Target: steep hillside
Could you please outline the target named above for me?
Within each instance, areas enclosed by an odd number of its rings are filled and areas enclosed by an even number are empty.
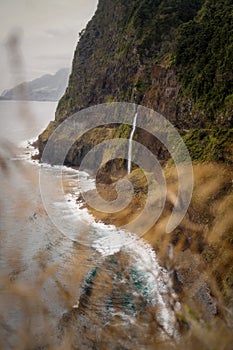
[[[72,71],[67,90],[59,102],[56,114],[56,119],[39,138],[39,150],[41,155],[48,138],[54,129],[66,118],[78,111],[89,106],[107,102],[118,101],[135,102],[158,111],[180,129],[206,129],[206,137],[203,147],[210,138],[215,143],[211,137],[212,133],[218,135],[216,143],[223,145],[224,150],[230,145],[226,141],[226,128],[232,127],[232,77],[231,66],[233,54],[232,15],[232,2],[228,0],[217,1],[213,0],[181,0],[177,1],[171,0],[131,0],[126,2],[121,0],[100,0],[96,13],[85,29],[80,34],[80,39],[74,55]],[[219,153],[219,146],[218,153],[213,155],[213,160],[225,160],[222,154],[228,154],[227,161],[232,161],[232,146],[230,153],[225,151]],[[147,136],[137,130],[135,137],[147,146]],[[82,159],[70,155],[67,160],[68,164],[79,165]],[[195,144],[188,142],[190,152],[193,159],[198,159]],[[156,155],[161,154],[161,148],[156,145],[151,149]],[[85,139],[85,148],[87,152],[93,145]],[[202,136],[196,132],[195,137],[198,143],[202,141]],[[186,139],[193,140],[193,130],[190,135],[185,135]],[[82,141],[77,148],[76,153],[81,153]],[[93,136],[94,144],[98,144],[100,140]],[[211,153],[205,158],[211,160]],[[107,139],[108,135],[105,129],[104,134]],[[217,129],[213,132],[209,131],[213,128]],[[100,131],[98,135],[102,137]]]
[[[74,55],[73,68],[68,89],[59,104],[56,116],[57,120],[62,119],[74,112],[91,105],[106,102],[118,101],[137,102],[156,109],[172,120],[176,119],[176,109],[175,98],[179,89],[174,67],[170,67],[169,59],[175,43],[175,32],[180,25],[194,18],[200,8],[203,1],[153,1],[147,0],[141,1],[135,0],[126,2],[109,0],[105,1],[100,0],[96,14],[81,35],[80,40]],[[155,88],[159,96],[154,96]]]
[[[192,200],[182,221],[170,234],[166,234],[166,225],[177,202],[182,209],[185,201],[177,199],[180,186],[177,169],[172,162],[168,150],[155,137],[137,124],[134,139],[156,155],[162,164],[167,190],[163,211],[157,222],[145,233],[144,238],[154,247],[160,263],[173,275],[173,284],[181,305],[178,315],[184,346],[176,345],[182,349],[230,349],[232,342],[232,311],[233,289],[232,248],[233,241],[232,200],[233,128],[232,123],[233,97],[232,84],[233,38],[232,25],[233,5],[231,0],[128,0],[99,0],[98,8],[93,18],[82,33],[74,55],[73,66],[67,90],[58,105],[55,119],[39,137],[38,144],[40,157],[51,134],[59,124],[76,112],[97,104],[116,101],[135,102],[159,112],[175,125],[186,144],[193,161],[194,186]],[[82,201],[97,220],[120,227],[132,221],[137,229],[144,231],[147,222],[160,206],[161,186],[158,182],[151,193],[144,173],[134,165],[130,174],[126,175],[126,161],[114,158],[97,171],[97,191],[89,191],[90,203],[81,196],[77,200]],[[101,125],[101,113],[95,111],[86,115],[82,111],[85,120],[97,118],[99,127],[92,129],[74,142],[65,159],[66,164],[79,166],[86,153],[104,140],[116,138],[129,138],[132,128],[126,123]],[[117,186],[119,178],[129,179],[134,189],[132,201],[124,210],[104,212],[98,204],[103,199],[113,201],[117,198]],[[68,143],[75,132],[72,124],[68,130],[64,127],[52,145],[50,162],[56,163],[56,157]],[[148,197],[152,214],[147,211],[140,223],[133,220],[142,214]],[[174,136],[166,130],[166,125],[162,128],[151,118],[161,134],[165,133],[165,141]],[[173,138],[173,147],[179,154],[180,138]],[[93,164],[100,154],[93,152],[91,160]],[[124,190],[123,202],[130,191],[126,186]],[[153,168],[149,174],[158,176]],[[77,126],[80,130],[84,126],[80,122]],[[185,176],[182,186],[188,182]]]
[[[233,76],[232,71],[233,49],[233,6],[232,1],[228,0],[215,1],[211,0],[207,0],[198,14],[195,19],[181,26],[177,33],[177,44],[175,52],[175,62],[178,70],[181,87],[182,96],[186,95],[192,98],[196,109],[204,112],[205,119],[219,126],[223,125],[232,127],[233,97]]]

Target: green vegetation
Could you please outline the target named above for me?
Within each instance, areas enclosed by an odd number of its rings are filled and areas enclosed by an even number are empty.
[[[135,87],[140,93],[144,95],[145,93],[151,85],[151,79],[149,75],[147,80],[145,79],[146,80],[139,79],[135,85]]]
[[[232,161],[232,146],[230,142],[231,132],[228,128],[232,128],[233,94],[232,85],[233,35],[232,19],[233,15],[233,5],[231,0],[131,0],[126,2],[122,0],[100,0],[96,13],[82,33],[74,55],[73,66],[68,88],[59,103],[56,114],[56,126],[66,118],[78,111],[92,105],[119,101],[135,102],[156,110],[173,123],[182,133],[182,129],[191,130],[188,134],[184,133],[184,138],[193,160],[208,161]],[[116,131],[114,137],[128,137],[130,128],[122,124]],[[52,129],[50,124],[48,132],[43,133],[39,145],[41,152]],[[97,132],[94,141],[82,140],[91,144],[98,144],[103,133]],[[151,141],[147,140],[137,139],[147,147]]]
[[[193,18],[204,1],[183,1],[167,0],[163,1],[145,0],[140,2],[140,4],[135,12],[133,19],[132,19],[139,45],[138,46],[138,51],[139,51],[141,60],[144,61],[148,58],[153,59],[157,56],[162,57],[166,52],[172,48],[172,44],[175,36],[175,29],[181,24],[187,22]]]
[[[151,64],[157,63],[169,52],[173,49],[175,37],[175,30],[182,24],[194,18],[204,1],[178,0],[134,0],[127,2],[121,0],[115,1],[109,0],[107,1],[100,1],[95,15],[82,33],[74,56],[72,73],[67,91],[59,103],[56,115],[57,121],[81,109],[94,104],[111,101],[136,101],[140,103],[152,84],[151,77]]]
[[[192,161],[207,162],[222,162],[226,163],[231,164],[233,163],[233,129],[229,129],[220,127],[214,127],[211,129],[192,129],[188,131],[180,130],[180,134],[189,152],[190,157]],[[181,162],[185,160],[182,150],[181,143],[181,139],[175,134],[169,134],[168,137],[169,143],[173,145],[173,147],[176,151],[176,159]],[[175,162],[171,159],[170,159],[169,163]]]
[[[193,129],[183,137],[185,143],[189,151],[192,160],[197,161],[223,161],[229,163],[233,163],[233,141],[232,143],[233,135],[233,129],[219,128],[214,128],[212,129]]]
[[[232,120],[228,119],[232,117],[232,95],[233,91],[232,76],[233,42],[233,29],[232,25],[233,17],[232,1],[228,0],[206,0],[199,14],[192,20],[180,26],[178,31],[176,51],[176,61],[182,86],[182,93],[192,97],[197,107],[205,111],[206,116],[211,120],[217,119],[217,123],[225,125],[232,125]]]
[[[127,124],[119,124],[121,125],[117,125],[119,126],[115,128],[114,138],[129,138],[130,133],[131,129],[131,126]]]

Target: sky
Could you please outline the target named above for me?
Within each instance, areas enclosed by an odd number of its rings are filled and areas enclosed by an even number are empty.
[[[98,0],[0,0],[0,71],[1,75],[0,84],[0,95],[4,89],[10,88],[23,81],[28,81],[36,78],[48,73],[53,74],[59,69],[65,67],[71,67],[74,51],[78,41],[78,34],[86,25],[93,15],[96,9]],[[17,46],[12,50],[12,46],[8,43],[17,42]]]

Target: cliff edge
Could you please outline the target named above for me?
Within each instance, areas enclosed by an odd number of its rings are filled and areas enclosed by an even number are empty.
[[[155,110],[160,113],[181,130],[195,129],[194,135],[192,130],[190,135],[185,134],[193,159],[198,159],[199,155],[195,148],[200,142],[205,149],[206,143],[213,142],[212,134],[218,135],[217,143],[223,145],[223,151],[214,156],[214,160],[226,159],[221,154],[227,154],[227,160],[232,162],[232,151],[228,152],[231,147],[225,141],[232,124],[233,97],[231,64],[233,55],[232,10],[232,3],[228,0],[217,1],[213,0],[178,0],[131,0],[126,2],[122,0],[100,0],[95,14],[84,30],[80,34],[80,38],[74,54],[73,64],[68,86],[64,95],[59,102],[56,113],[56,118],[40,136],[38,141],[40,156],[48,139],[52,132],[62,121],[81,109],[98,104],[117,101],[134,102]],[[136,132],[135,137],[139,142],[143,139],[146,147],[150,141],[148,136]],[[82,160],[69,154],[67,160],[68,164],[79,165]],[[88,151],[94,144],[89,145],[86,137],[84,150]],[[99,137],[109,138],[105,129],[103,133],[98,132]],[[152,151],[157,155],[161,153],[161,149],[156,146]],[[91,137],[95,145],[101,141],[96,136]],[[206,130],[205,139],[203,144],[203,135],[198,132],[202,129]],[[81,141],[76,151],[83,154],[79,149],[85,143]]]

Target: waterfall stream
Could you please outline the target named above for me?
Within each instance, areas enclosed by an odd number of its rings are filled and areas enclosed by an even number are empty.
[[[128,158],[128,174],[132,173],[131,172],[132,160],[132,142],[136,127],[137,120],[138,114],[136,111],[134,118],[133,125],[130,136],[129,141]]]

